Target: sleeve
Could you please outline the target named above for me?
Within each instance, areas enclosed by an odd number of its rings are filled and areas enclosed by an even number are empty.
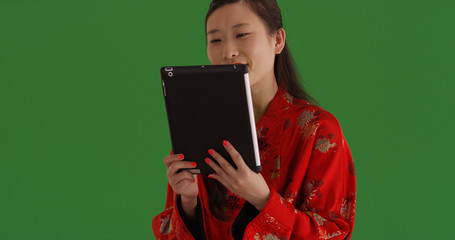
[[[152,226],[155,237],[157,240],[178,239],[183,239],[185,240],[190,239],[194,239],[190,232],[186,226],[178,210],[177,201],[177,194],[174,193],[169,184],[168,186],[167,197],[164,211],[153,218]]]
[[[250,223],[245,230],[243,239],[349,239],[352,233],[354,221],[356,190],[355,175],[352,157],[338,122],[334,116],[327,112],[326,120],[316,122],[317,130],[301,145],[303,149],[294,161],[298,160],[296,171],[291,171],[290,182],[284,197],[279,194],[271,188],[271,195],[266,205],[258,215]],[[304,162],[308,164],[306,168]]]

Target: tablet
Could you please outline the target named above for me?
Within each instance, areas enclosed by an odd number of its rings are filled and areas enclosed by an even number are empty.
[[[232,65],[182,66],[170,66],[161,68],[162,86],[168,120],[172,147],[175,154],[184,154],[186,161],[194,161],[198,166],[194,169],[186,169],[195,174],[202,174],[207,175],[215,172],[205,163],[204,158],[212,158],[208,153],[208,149],[213,149],[219,153],[236,168],[230,156],[223,146],[223,140],[228,140],[240,154],[250,169],[257,173],[261,171],[259,152],[247,65],[239,64]]]

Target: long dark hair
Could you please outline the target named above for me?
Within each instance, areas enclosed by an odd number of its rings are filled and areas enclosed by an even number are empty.
[[[300,78],[293,59],[289,50],[287,42],[280,54],[275,55],[274,72],[277,83],[278,86],[287,88],[285,90],[295,98],[305,100],[313,104],[319,105],[305,90],[301,85]],[[263,21],[270,35],[283,27],[281,11],[276,0],[213,0],[206,15],[205,24],[207,27],[207,21],[211,14],[217,9],[223,6],[239,2],[245,2]],[[210,209],[215,216],[216,217],[221,220],[226,220],[224,212],[225,210],[224,205],[226,201],[226,189],[217,181],[205,178],[204,179],[205,183],[209,191],[210,203]]]

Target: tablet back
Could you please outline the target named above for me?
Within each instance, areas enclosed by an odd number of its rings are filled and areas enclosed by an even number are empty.
[[[174,154],[185,154],[185,161],[196,161],[197,169],[191,171],[195,173],[209,174],[214,172],[203,160],[209,157],[208,150],[213,149],[219,153],[235,167],[234,163],[222,144],[223,140],[228,140],[236,149],[250,168],[257,173],[261,170],[253,109],[248,74],[248,69],[246,65],[211,65],[209,66],[178,66],[161,68],[161,72],[163,91],[166,107],[172,146]]]

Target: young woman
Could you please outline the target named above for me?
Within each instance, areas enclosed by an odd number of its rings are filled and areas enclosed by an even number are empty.
[[[156,239],[349,239],[353,231],[356,191],[354,167],[351,154],[336,117],[316,105],[300,86],[293,62],[286,44],[280,9],[275,0],[213,0],[206,17],[207,53],[211,64],[227,64],[240,63],[248,65],[262,166],[262,172],[258,175],[248,168],[234,146],[223,140],[224,147],[233,159],[237,169],[228,163],[222,156],[212,149],[207,149],[211,157],[205,161],[216,172],[206,177],[189,173],[178,169],[196,167],[196,163],[183,161],[185,152],[164,157],[169,185],[165,211],[153,218],[153,228]]]

